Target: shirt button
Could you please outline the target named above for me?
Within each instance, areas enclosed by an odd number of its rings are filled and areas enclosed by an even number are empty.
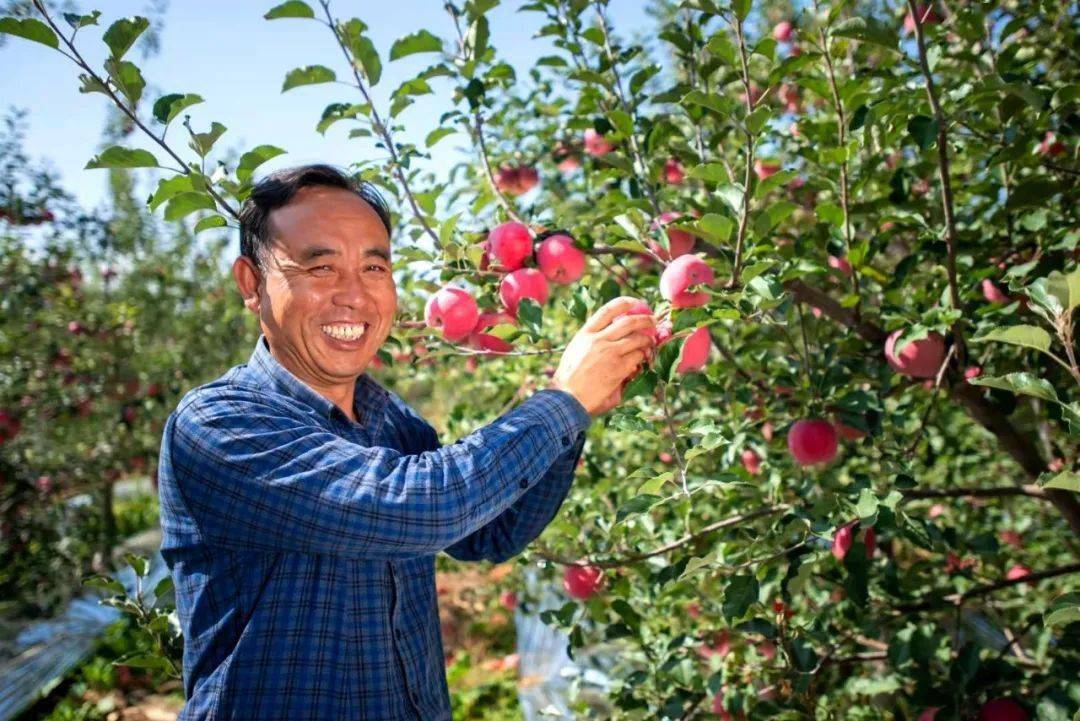
[[[528,480],[526,479],[520,479],[519,484],[520,488],[524,489],[528,488]]]

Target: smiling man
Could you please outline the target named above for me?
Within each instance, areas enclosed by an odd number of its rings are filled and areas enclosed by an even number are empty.
[[[449,446],[441,446],[432,427],[395,394],[364,373],[391,331],[398,306],[392,273],[389,212],[376,191],[325,165],[282,170],[260,181],[241,210],[241,252],[232,269],[246,308],[258,316],[262,333],[248,362],[185,395],[164,427],[159,468],[163,556],[172,571],[184,641],[183,677],[187,703],[179,719],[448,720],[450,714],[434,579],[434,555],[440,551],[462,560],[504,561],[520,552],[552,520],[568,491],[592,419],[619,404],[621,385],[653,352],[653,317],[622,314],[634,299],[619,298],[599,309],[570,341],[550,384],[493,422]]]

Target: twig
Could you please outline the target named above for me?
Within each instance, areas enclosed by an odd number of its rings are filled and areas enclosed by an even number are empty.
[[[65,37],[53,20],[41,0],[33,0],[33,4],[53,30],[69,48],[74,56],[73,60],[96,82],[102,87],[107,95],[114,103],[132,122],[175,160],[181,168],[172,170],[186,175],[193,173],[190,168],[163,139],[152,133],[138,117],[134,110],[123,103],[106,81],[89,66],[75,47],[72,41]],[[214,190],[208,182],[205,190],[223,210],[238,220],[239,216],[238,212]]]
[[[438,235],[428,223],[415,198],[403,169],[401,161],[389,129],[383,122],[359,74],[359,63],[352,56],[344,41],[330,12],[330,0],[319,0],[326,16],[327,23],[344,55],[347,63],[351,69],[358,89],[371,109],[372,125],[390,154],[392,169],[407,197],[414,215],[428,236],[432,239],[435,249],[441,250],[442,244]]]
[[[921,17],[914,0],[907,0],[909,11],[914,21],[919,63],[924,78],[926,91],[937,126],[937,147],[942,206],[946,227],[947,255],[947,272],[952,308],[963,311],[960,301],[956,267],[956,251],[958,240],[955,222],[948,149],[948,134],[945,117],[939,102],[934,80],[928,65],[925,39]],[[958,352],[962,363],[965,357],[958,322],[953,325],[954,343],[960,345]]]
[[[727,518],[709,525],[696,532],[647,552],[604,561],[574,560],[549,554],[545,552],[537,552],[537,556],[558,564],[570,566],[583,566],[587,565],[603,568],[616,568],[645,560],[680,548],[712,532],[733,526],[765,516],[774,515],[790,508],[785,505],[778,505]]]
[[[943,606],[959,606],[969,599],[988,595],[996,591],[1025,583],[1033,584],[1042,580],[1080,572],[1080,562],[1068,565],[1028,574],[1018,578],[1004,580],[974,588],[959,594],[954,593],[939,599],[910,604],[901,604],[894,608],[901,613],[913,613],[932,609]]]
[[[751,187],[756,138],[747,124],[745,131],[747,142],[744,169],[742,206],[736,238],[736,244],[731,278],[725,286],[729,289],[739,288],[742,262],[751,204]],[[753,101],[749,73],[747,52],[742,21],[736,14],[731,23],[738,41],[741,70],[741,78],[744,90],[747,122],[753,110]]]

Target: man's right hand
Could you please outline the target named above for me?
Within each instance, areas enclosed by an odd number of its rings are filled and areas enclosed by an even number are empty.
[[[628,297],[619,297],[604,305],[591,316],[570,342],[548,387],[571,393],[592,416],[601,415],[619,404],[625,381],[633,375],[642,363],[650,360],[655,350],[655,318],[650,315],[622,315],[639,300]]]

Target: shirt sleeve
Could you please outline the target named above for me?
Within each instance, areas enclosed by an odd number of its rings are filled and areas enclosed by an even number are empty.
[[[498,419],[453,444],[414,454],[404,454],[392,448],[359,445],[326,430],[312,419],[268,401],[255,390],[236,388],[195,397],[170,416],[164,434],[175,483],[205,543],[237,550],[287,551],[371,558],[402,558],[437,553],[490,523],[537,483],[556,459],[590,425],[591,417],[573,396],[553,389],[544,389]]]
[[[461,561],[480,561],[503,562],[519,554],[538,537],[555,516],[569,492],[585,442],[585,432],[581,431],[572,439],[539,481],[506,510],[484,526],[444,550],[451,556]],[[433,447],[438,447],[438,441],[434,430],[427,426]]]

